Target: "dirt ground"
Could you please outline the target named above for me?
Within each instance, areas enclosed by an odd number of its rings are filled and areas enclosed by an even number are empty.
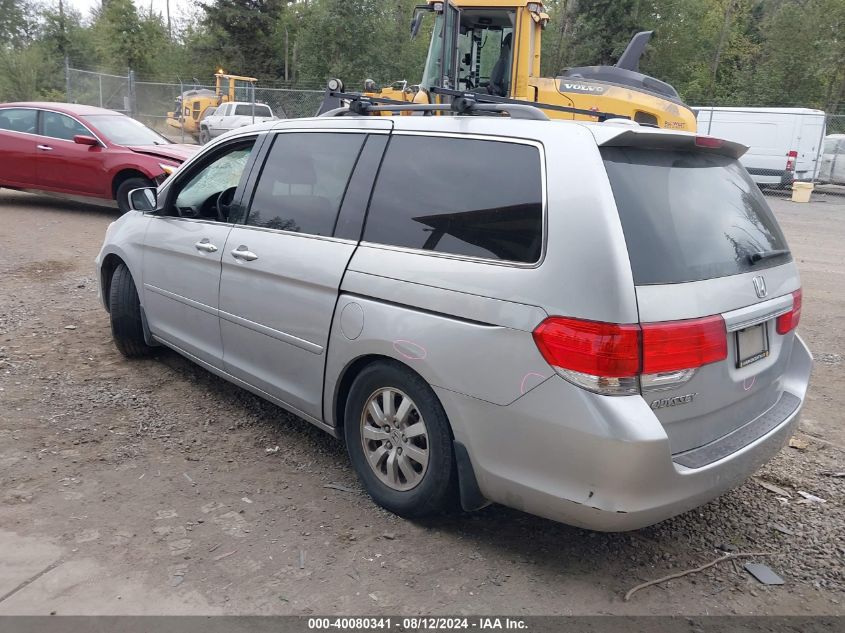
[[[236,613],[244,614],[845,614],[845,479],[833,475],[845,470],[845,394],[843,376],[845,293],[845,197],[817,196],[812,204],[797,205],[784,198],[770,198],[799,262],[805,295],[801,329],[817,360],[801,428],[793,443],[751,481],[706,506],[647,529],[623,534],[591,533],[500,507],[419,523],[402,520],[377,508],[360,489],[340,442],[165,350],[150,360],[127,362],[111,343],[108,316],[98,303],[93,260],[115,211],[25,194],[0,192],[0,614]],[[726,551],[764,551],[759,558],[786,579],[783,586],[763,586],[731,562],[639,592],[627,603],[622,597],[633,585],[711,561]],[[798,490],[826,499],[825,503],[802,503]]]

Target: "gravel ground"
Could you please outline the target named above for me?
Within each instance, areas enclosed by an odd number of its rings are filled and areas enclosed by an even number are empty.
[[[97,302],[93,260],[113,211],[2,190],[0,198],[0,436],[0,613],[124,613],[153,612],[297,613],[732,614],[845,614],[845,479],[833,475],[845,471],[845,395],[842,374],[845,263],[841,255],[845,198],[818,195],[809,206],[771,198],[803,273],[805,304],[800,330],[818,359],[801,427],[790,446],[746,484],[699,509],[651,527],[626,534],[594,534],[499,507],[425,522],[406,522],[375,507],[359,487],[339,441],[165,350],[150,360],[126,362],[112,346],[107,316]],[[711,561],[726,552],[766,551],[752,560],[768,564],[787,581],[783,587],[761,585],[742,569],[745,559],[643,590],[626,603],[622,597],[633,585]],[[34,539],[36,551],[56,550],[59,564],[22,589],[12,584],[10,595],[2,586],[3,559],[20,539]],[[804,500],[799,490],[826,500],[822,503]]]

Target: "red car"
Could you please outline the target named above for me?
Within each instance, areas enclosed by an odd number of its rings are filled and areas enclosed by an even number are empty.
[[[128,116],[102,108],[75,104],[29,102],[0,104],[0,187],[55,193],[97,201],[114,200],[122,213],[129,209],[127,195],[133,189],[157,185],[199,148],[195,146],[175,144]]]

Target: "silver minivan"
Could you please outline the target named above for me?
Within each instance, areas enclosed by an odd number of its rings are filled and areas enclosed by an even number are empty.
[[[141,357],[162,344],[342,439],[361,482],[377,504],[408,518],[461,506],[469,511],[494,502],[577,526],[606,531],[637,529],[696,507],[740,483],[779,451],[795,427],[811,372],[811,355],[795,331],[801,312],[800,277],[781,230],[757,187],[737,160],[745,147],[717,139],[617,122],[587,123],[501,116],[330,116],[265,123],[219,137],[187,162],[158,189],[133,192],[134,209],[110,225],[97,261],[101,291],[117,347],[127,357]]]

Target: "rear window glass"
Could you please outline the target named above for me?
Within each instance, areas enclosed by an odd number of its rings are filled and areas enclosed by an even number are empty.
[[[758,187],[735,159],[713,153],[616,147],[603,147],[601,151],[619,212],[631,263],[634,280],[637,285],[689,282],[732,275],[782,264],[791,258],[790,254],[764,259],[752,265],[750,256],[754,253],[787,249],[785,238]]]
[[[17,109],[11,108],[0,110],[0,129],[36,134],[37,111],[33,109]]]
[[[504,142],[438,137],[396,135],[391,139],[373,192],[363,240],[370,242],[489,259],[533,263],[539,261],[542,245],[542,191],[540,153],[535,146]]]
[[[241,104],[236,106],[235,113],[236,116],[253,116],[253,108],[252,104],[246,105]],[[254,116],[259,117],[271,117],[272,113],[267,105],[254,105]]]

